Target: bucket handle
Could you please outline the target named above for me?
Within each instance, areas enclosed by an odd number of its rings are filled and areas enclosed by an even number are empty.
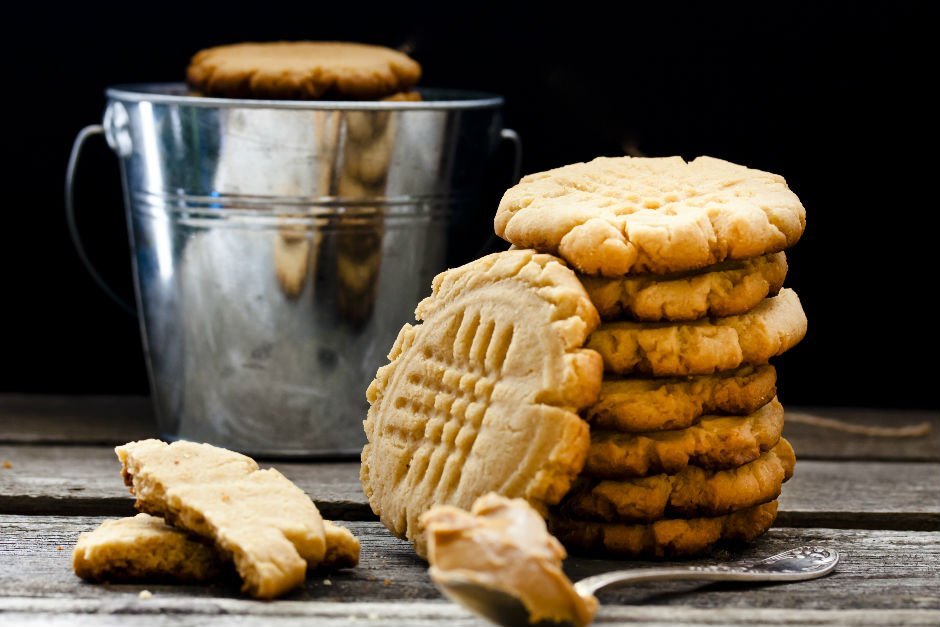
[[[512,129],[505,128],[501,130],[500,136],[501,140],[511,144],[513,148],[513,170],[512,185],[517,184],[521,176],[522,158],[522,145],[520,137],[516,131]]]
[[[511,144],[513,152],[513,172],[510,186],[514,185],[519,182],[521,176],[522,158],[522,144],[520,136],[515,130],[507,128],[503,128],[500,133],[500,137],[501,141]],[[493,247],[499,240],[495,233],[491,232],[482,246],[477,252],[474,258],[480,257]]]
[[[81,262],[98,287],[107,295],[126,313],[136,317],[136,309],[115,292],[96,269],[86,252],[77,226],[74,203],[74,180],[78,162],[85,141],[91,137],[105,134],[103,126],[96,124],[87,126],[80,130],[74,141],[68,161],[65,185],[65,210],[68,229],[71,240]],[[522,146],[520,137],[514,129],[503,128],[500,133],[500,139],[512,145],[513,153],[513,169],[512,184],[518,183],[521,175],[522,157]],[[486,245],[496,238],[492,235]]]
[[[104,134],[104,129],[102,125],[95,124],[84,127],[75,138],[70,154],[66,171],[65,190],[65,212],[70,237],[79,258],[87,271],[98,286],[124,311],[132,316],[136,316],[136,311],[129,303],[115,292],[107,283],[92,263],[85,250],[77,225],[75,217],[74,198],[74,178],[80,154],[85,141],[91,137]]]

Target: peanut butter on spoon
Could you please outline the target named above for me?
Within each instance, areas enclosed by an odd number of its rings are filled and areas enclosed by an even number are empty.
[[[509,499],[490,493],[477,499],[469,512],[450,506],[435,506],[421,517],[421,522],[427,532],[431,579],[446,595],[501,624],[524,624],[541,622],[570,624],[580,627],[591,623],[598,604],[594,596],[581,597],[562,570],[561,564],[566,555],[564,548],[548,531],[541,515],[522,499]],[[507,622],[507,611],[510,616],[514,607],[519,615]],[[486,590],[485,599],[480,596],[480,589]]]

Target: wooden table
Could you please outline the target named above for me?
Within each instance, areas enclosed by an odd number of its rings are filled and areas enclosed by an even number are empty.
[[[159,585],[91,585],[77,579],[70,568],[71,549],[79,532],[92,529],[106,518],[133,514],[132,500],[121,482],[113,445],[153,435],[154,428],[147,398],[0,397],[0,625],[162,624],[371,625],[482,624],[462,609],[443,600],[426,576],[426,567],[405,543],[391,536],[374,518],[359,488],[357,462],[275,463],[314,498],[325,517],[341,520],[362,540],[362,564],[355,570],[310,578],[302,589],[277,602],[256,602],[240,597],[235,585],[189,586]],[[684,582],[647,584],[602,593],[597,623],[700,625],[769,623],[790,625],[873,624],[940,625],[940,417],[937,413],[861,410],[819,410],[814,414],[843,417],[862,424],[895,424],[928,421],[934,426],[928,436],[906,439],[873,438],[788,422],[785,432],[799,455],[795,477],[785,486],[777,526],[739,556],[764,556],[798,544],[826,544],[843,553],[837,573],[818,581],[759,587]],[[574,579],[620,566],[622,562],[573,558],[565,566]],[[154,594],[147,600],[138,595],[145,588]]]

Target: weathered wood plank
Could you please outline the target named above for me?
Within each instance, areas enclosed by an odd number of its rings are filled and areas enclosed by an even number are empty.
[[[114,445],[136,439],[154,436],[157,431],[150,400],[145,397],[95,396],[58,396],[2,394],[0,398],[0,443],[91,444]],[[925,437],[889,439],[849,434],[793,422],[786,424],[785,433],[803,459],[866,459],[886,461],[940,461],[940,412],[882,409],[846,408],[795,408],[787,408],[787,416],[814,415],[839,419],[866,426],[893,426],[929,422],[932,426],[931,432]]]
[[[787,407],[784,435],[790,440],[801,459],[838,460],[908,461],[940,461],[940,412],[858,408],[791,408]],[[860,435],[804,424],[797,420],[808,416],[816,416],[841,420],[851,424],[872,427],[897,427],[928,423],[931,428],[927,435],[916,437],[890,438]]]
[[[14,445],[0,447],[0,461],[10,462],[10,468],[0,467],[0,513],[47,513],[55,515],[84,514],[95,515],[126,515],[133,512],[132,499],[120,477],[120,465],[111,447]],[[304,463],[277,463],[277,468],[313,496],[324,515],[338,519],[373,519],[359,483],[358,474],[359,463],[352,462],[303,464]]]
[[[793,608],[826,610],[841,609],[940,609],[940,533],[854,530],[775,528],[752,546],[736,554],[724,553],[725,558],[766,556],[800,544],[825,544],[843,552],[843,559],[836,573],[822,580],[773,586],[720,585],[691,582],[660,582],[601,592],[600,600],[609,605],[689,606],[699,608]],[[62,610],[70,612],[68,602],[85,599],[146,609],[176,603],[183,613],[216,613],[239,599],[236,581],[209,586],[135,585],[96,585],[84,583],[74,576],[70,567],[70,552],[78,533],[95,527],[102,519],[80,517],[0,516],[0,599],[31,597],[60,600]],[[408,544],[391,536],[380,524],[372,522],[345,523],[359,537],[363,548],[361,566],[353,570],[312,576],[305,587],[288,596],[287,601],[351,602],[436,600],[442,598],[427,577],[425,564],[415,556]],[[598,559],[570,558],[565,568],[574,579],[625,566],[625,562]],[[236,611],[255,613],[280,606],[241,601]],[[155,595],[146,605],[137,602],[136,594],[145,587]],[[650,562],[629,562],[629,566],[648,567]],[[310,614],[320,611],[311,603]],[[714,560],[699,560],[688,563],[707,563]],[[20,606],[23,611],[35,610]]]
[[[832,461],[813,461],[800,458],[797,463],[793,478],[785,485],[780,500],[779,524],[789,526],[834,526],[846,528],[901,529],[940,531],[940,464],[934,463]]]
[[[192,607],[194,603],[153,599],[142,601],[132,597],[124,601],[110,602],[81,600],[63,601],[40,600],[28,598],[0,599],[0,615],[12,625],[65,625],[77,627],[96,625],[126,627],[130,616],[135,625],[186,627],[202,626],[211,620],[213,625],[263,624],[278,627],[293,627],[355,625],[381,625],[385,627],[417,627],[446,624],[456,627],[480,627],[489,624],[475,618],[459,607],[442,602],[378,603],[291,602],[286,601],[264,604],[222,599],[205,608]],[[911,627],[936,627],[940,618],[940,610],[821,610],[748,608],[743,610],[718,608],[705,611],[698,608],[666,606],[601,607],[594,624],[603,625],[673,625],[677,627],[693,627],[709,625],[771,625],[832,627],[848,625],[863,626],[905,625]]]
[[[781,523],[790,526],[820,526],[928,530],[940,530],[940,463],[830,462],[799,460],[794,478],[785,487],[781,503]],[[0,470],[0,513],[68,515],[126,515],[132,512],[131,499],[120,479],[118,462],[110,448],[70,446],[0,446],[0,460],[9,460],[13,467]],[[375,519],[360,488],[357,463],[277,463],[276,467],[312,495],[325,515],[336,519],[369,520]]]

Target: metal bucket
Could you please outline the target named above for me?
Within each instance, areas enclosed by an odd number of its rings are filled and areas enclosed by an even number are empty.
[[[422,102],[328,102],[233,100],[189,96],[182,84],[129,86],[109,89],[104,124],[83,130],[75,142],[67,180],[67,208],[74,227],[70,182],[83,140],[101,131],[120,159],[133,256],[137,303],[159,429],[164,438],[203,441],[260,455],[288,456],[357,455],[365,441],[361,424],[367,410],[365,390],[419,299],[428,293],[432,277],[444,267],[449,221],[475,209],[475,193],[501,138],[512,141],[519,155],[518,137],[502,128],[499,97],[469,92],[422,90]]]

